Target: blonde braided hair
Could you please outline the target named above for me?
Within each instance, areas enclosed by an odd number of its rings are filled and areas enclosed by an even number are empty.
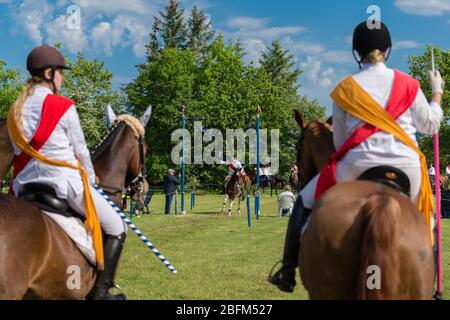
[[[34,87],[39,84],[43,82],[44,80],[37,76],[33,76],[28,79],[23,87],[21,92],[19,96],[16,100],[11,107],[14,111],[14,119],[16,120],[17,126],[23,136],[23,111],[24,105],[29,96],[31,96],[34,92]]]

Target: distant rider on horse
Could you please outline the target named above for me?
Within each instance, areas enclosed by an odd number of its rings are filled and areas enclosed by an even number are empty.
[[[92,298],[105,300],[125,299],[124,294],[112,295],[109,291],[114,285],[114,276],[125,240],[126,234],[126,227],[120,218],[112,207],[93,186],[96,182],[96,176],[79,118],[74,102],[57,94],[63,84],[63,71],[68,68],[63,55],[55,48],[45,45],[33,49],[29,54],[27,60],[27,69],[31,76],[24,86],[22,93],[13,105],[17,125],[16,136],[21,138],[14,140],[14,174],[12,186],[12,191],[16,196],[20,197],[23,191],[24,186],[31,183],[45,184],[54,190],[58,198],[65,199],[70,207],[75,211],[89,219],[94,219],[99,222],[104,233],[104,261],[97,260],[98,275]],[[80,172],[69,167],[53,165],[40,161],[24,153],[17,145],[17,140],[20,145],[29,143],[41,156],[54,162],[67,163],[72,166],[80,168]],[[94,204],[90,208],[94,214],[88,217],[85,208],[86,203]],[[81,172],[87,173],[87,179],[82,179]],[[94,236],[94,248],[96,240]]]
[[[432,92],[432,102],[429,104],[421,89],[418,81],[407,75],[389,68],[385,64],[392,47],[391,37],[388,28],[380,21],[380,28],[369,28],[366,21],[356,27],[353,37],[353,51],[361,70],[340,83],[331,95],[333,102],[333,138],[335,147],[338,151],[334,156],[334,163],[329,161],[320,174],[308,183],[298,196],[287,230],[284,252],[281,269],[269,278],[269,282],[277,286],[282,291],[293,292],[295,284],[295,270],[298,265],[298,257],[301,231],[309,216],[316,200],[320,195],[329,181],[331,187],[333,180],[331,174],[327,175],[328,170],[335,170],[334,183],[355,180],[368,169],[381,165],[390,166],[394,165],[408,176],[410,183],[410,195],[413,202],[418,204],[422,183],[422,176],[426,171],[426,164],[421,163],[418,153],[389,133],[377,129],[342,109],[345,107],[353,112],[366,112],[362,116],[368,118],[368,113],[361,105],[379,105],[395,120],[393,126],[396,122],[412,141],[417,147],[416,132],[432,135],[438,132],[443,115],[440,105],[444,87],[443,79],[438,71],[428,73],[428,78]],[[370,133],[365,139],[360,139],[363,129]],[[382,121],[378,118],[370,121]],[[385,124],[391,120],[382,120]],[[427,191],[427,200],[431,192]],[[355,51],[359,55],[360,59],[356,57]]]

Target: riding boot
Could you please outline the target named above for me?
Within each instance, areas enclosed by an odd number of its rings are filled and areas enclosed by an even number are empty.
[[[301,196],[299,195],[295,203],[292,214],[289,221],[286,235],[283,259],[281,260],[282,268],[273,275],[269,275],[268,281],[277,286],[281,290],[287,292],[293,292],[296,284],[295,277],[295,270],[298,265],[298,256],[300,245],[300,239],[301,231],[307,220],[311,212],[311,209],[304,208]]]
[[[118,236],[111,236],[107,235],[106,240],[104,246],[104,270],[98,272],[96,281],[94,295],[93,293],[92,299],[97,300],[125,300],[126,298],[124,294],[113,295],[108,291],[114,287],[114,278],[116,269],[123,247],[125,240],[126,234],[124,233]]]

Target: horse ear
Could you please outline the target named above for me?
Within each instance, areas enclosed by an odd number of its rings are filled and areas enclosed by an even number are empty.
[[[112,108],[110,104],[109,103],[106,109],[106,114],[107,128],[109,128],[113,122],[117,119],[117,117]]]
[[[145,128],[148,122],[151,117],[152,111],[152,106],[150,105],[141,117],[140,120],[141,123]]]
[[[327,120],[326,123],[330,124],[328,125],[333,125],[333,120],[332,122],[333,119],[331,115]]]
[[[308,124],[308,123],[302,116],[299,110],[295,109],[294,108],[294,113],[295,119],[299,126],[302,132],[304,130]]]

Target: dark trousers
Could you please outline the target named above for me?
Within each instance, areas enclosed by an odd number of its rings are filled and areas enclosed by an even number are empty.
[[[165,210],[165,214],[170,214],[171,205],[173,198],[173,194],[168,194],[166,195]]]

